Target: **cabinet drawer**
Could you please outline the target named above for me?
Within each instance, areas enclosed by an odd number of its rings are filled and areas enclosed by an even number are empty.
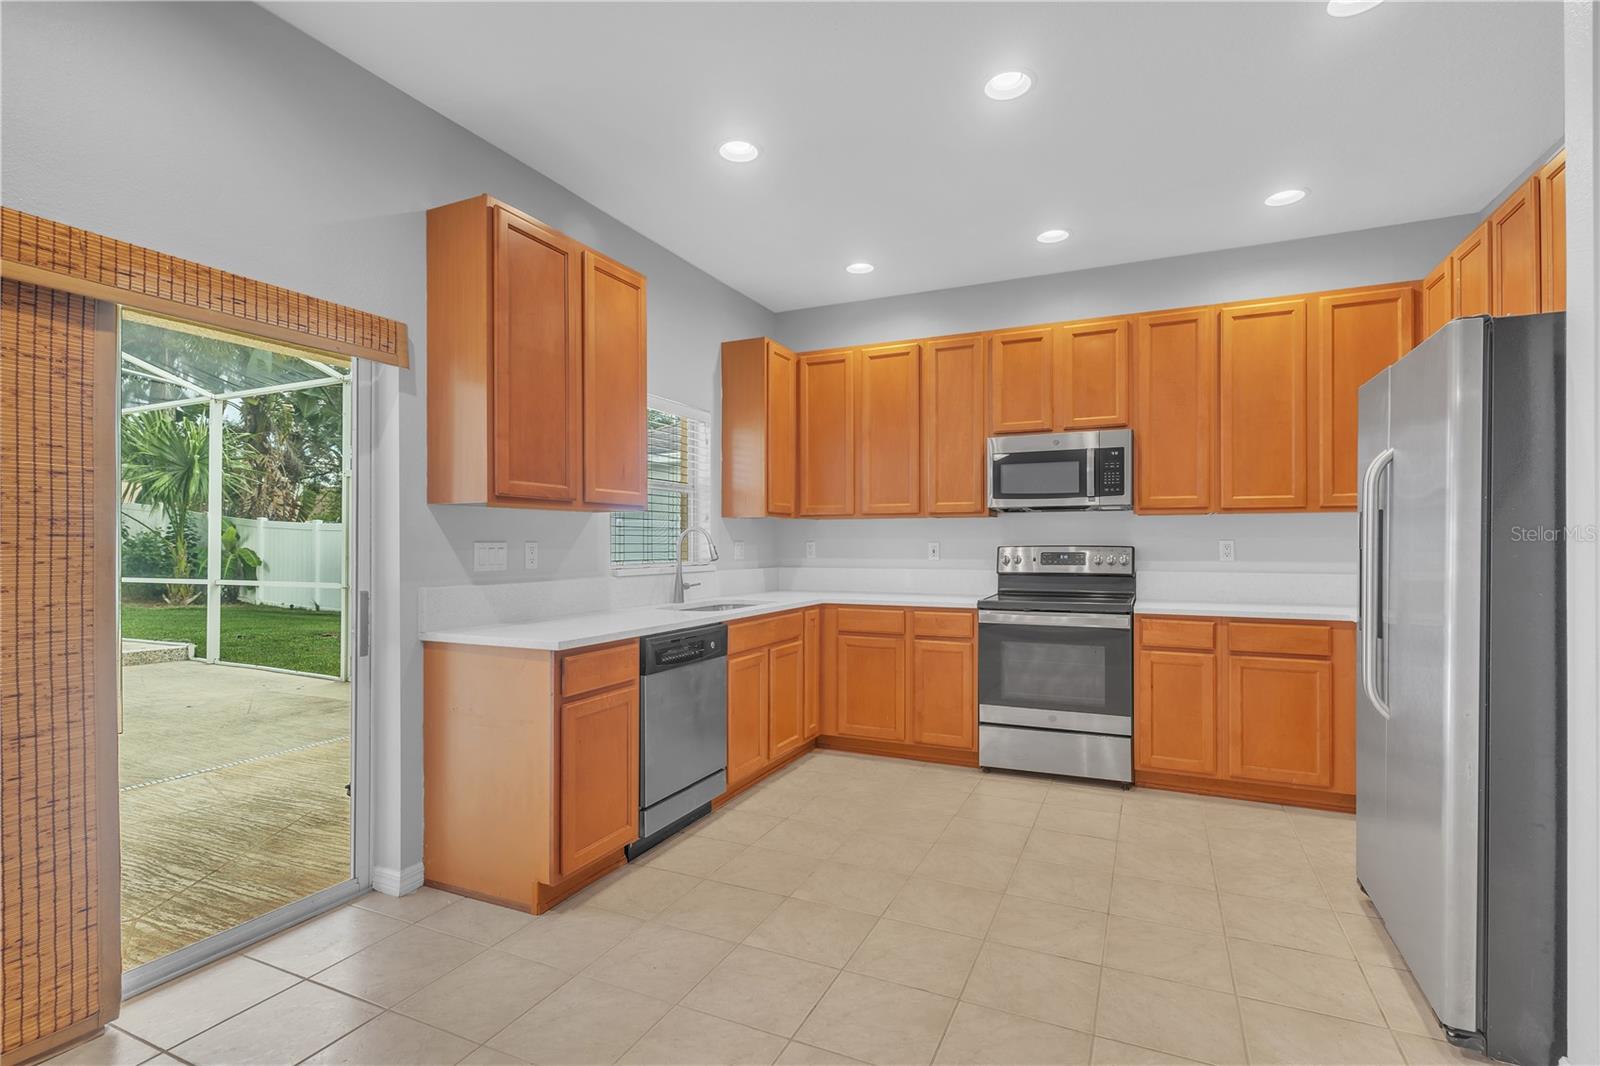
[[[1212,650],[1215,645],[1216,621],[1202,619],[1184,620],[1169,618],[1139,618],[1139,646],[1199,650]]]
[[[626,641],[591,650],[566,654],[561,659],[561,693],[563,697],[570,697],[625,683],[637,678],[639,665],[639,646],[637,641]]]
[[[919,610],[912,612],[912,625],[914,635],[921,637],[972,638],[975,633],[976,619],[973,611],[929,611]]]
[[[1332,656],[1332,625],[1282,624],[1245,622],[1230,622],[1228,626],[1227,643],[1229,652],[1326,657]]]
[[[837,612],[837,629],[842,632],[902,635],[905,631],[907,611],[898,608],[854,607],[838,607]]]
[[[801,638],[803,630],[803,612],[796,611],[737,622],[728,625],[728,654],[738,654],[745,651]]]

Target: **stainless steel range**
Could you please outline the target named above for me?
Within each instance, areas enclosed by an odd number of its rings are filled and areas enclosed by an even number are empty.
[[[979,765],[1131,783],[1133,702],[1132,621],[1136,586],[1133,548],[1125,546],[1054,546],[1004,546],[997,550],[998,593],[979,602]]]

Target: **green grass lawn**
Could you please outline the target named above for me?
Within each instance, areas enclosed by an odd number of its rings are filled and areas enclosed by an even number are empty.
[[[222,660],[335,676],[339,675],[340,613],[242,604],[223,604],[221,611]],[[197,658],[205,654],[205,607],[201,605],[179,607],[159,605],[124,603],[121,610],[122,636],[133,639],[193,642]]]

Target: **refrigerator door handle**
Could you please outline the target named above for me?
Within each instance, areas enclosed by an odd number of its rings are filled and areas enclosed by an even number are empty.
[[[1381,601],[1384,591],[1380,568],[1384,563],[1379,543],[1383,531],[1377,498],[1377,485],[1384,472],[1393,464],[1394,448],[1387,448],[1374,458],[1364,473],[1359,503],[1361,548],[1360,554],[1361,570],[1359,577],[1361,644],[1359,648],[1362,683],[1365,694],[1375,709],[1387,719],[1390,713],[1387,702],[1379,693],[1375,678],[1378,667],[1377,640],[1385,605]]]

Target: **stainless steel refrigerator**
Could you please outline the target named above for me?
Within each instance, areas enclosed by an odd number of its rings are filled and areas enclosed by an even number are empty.
[[[1565,1050],[1565,920],[1564,353],[1564,314],[1453,321],[1361,388],[1359,398],[1361,592],[1358,634],[1357,875],[1451,1040],[1516,1063],[1555,1063]]]

